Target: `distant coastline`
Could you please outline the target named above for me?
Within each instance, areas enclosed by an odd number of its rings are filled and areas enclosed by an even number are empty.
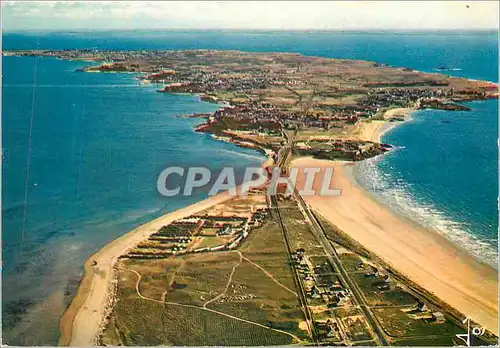
[[[164,223],[178,213],[181,214],[185,210],[180,210],[162,217],[138,228],[133,231],[135,231],[133,240],[126,236],[131,236],[132,232],[112,242],[87,261],[85,268],[86,272],[81,287],[83,296],[79,293],[75,299],[61,322],[61,330],[63,334],[61,337],[61,343],[64,344],[70,343],[75,344],[92,344],[93,342],[89,340],[91,332],[83,330],[79,338],[73,338],[74,333],[74,329],[70,328],[74,325],[81,327],[88,324],[89,315],[92,319],[93,324],[98,318],[98,314],[104,313],[93,314],[82,314],[81,319],[77,319],[83,305],[82,303],[88,301],[88,286],[93,287],[97,280],[100,291],[105,292],[104,288],[109,289],[110,277],[114,263],[119,252],[123,252],[140,238],[144,238],[149,233],[157,227],[157,222]],[[402,121],[385,121],[372,121],[372,132],[365,140],[380,142],[382,135],[402,123]],[[254,144],[229,137],[224,138],[220,136],[214,135],[213,137],[218,140],[232,142],[239,146],[251,148],[266,153],[265,149]],[[100,258],[99,265],[103,265],[106,269],[103,279],[96,280],[95,275],[97,272],[92,271],[89,267],[88,263],[96,257]],[[91,308],[107,308],[109,299],[107,296],[103,301],[102,294],[99,294],[98,300],[92,299],[93,303]],[[212,199],[210,203],[206,203],[200,202],[186,208],[186,211],[194,211],[199,205],[214,204]],[[111,247],[113,250],[113,255],[106,253]],[[94,327],[88,330],[100,330]],[[387,110],[389,113],[394,110]],[[405,112],[409,113],[409,108]],[[481,317],[481,322],[485,319]],[[118,249],[114,246],[119,245]],[[492,326],[489,322],[490,329]],[[141,233],[137,233],[140,229]],[[487,321],[491,321],[490,317]],[[75,321],[79,320],[79,324]]]

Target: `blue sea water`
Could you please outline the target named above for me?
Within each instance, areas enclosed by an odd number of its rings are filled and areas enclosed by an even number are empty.
[[[498,138],[498,100],[489,100],[466,103],[473,110],[468,112],[464,111],[450,112],[439,110],[421,110],[413,113],[410,121],[389,131],[382,136],[382,141],[397,146],[396,150],[385,155],[371,159],[358,164],[356,170],[358,181],[378,198],[399,212],[443,234],[458,245],[464,248],[477,258],[497,268],[498,258],[497,239],[498,221],[497,199],[498,195],[498,167],[496,142]]]
[[[101,246],[139,224],[161,214],[186,205],[205,196],[201,191],[197,197],[166,199],[155,193],[156,176],[168,164],[195,164],[218,168],[228,164],[239,168],[258,163],[261,157],[254,152],[216,141],[206,135],[194,133],[193,127],[200,120],[175,118],[179,114],[214,111],[218,106],[200,102],[196,96],[156,94],[154,86],[142,86],[129,74],[88,74],[73,71],[86,63],[47,58],[3,57],[2,126],[2,205],[4,344],[57,344],[59,318],[75,290],[84,260]],[[399,146],[397,151],[358,166],[358,180],[384,202],[426,224],[431,225],[487,262],[496,259],[498,170],[497,164],[498,101],[470,102],[473,112],[420,111],[413,114],[413,120],[387,133],[382,140]],[[442,66],[450,68],[447,74],[498,82],[498,34],[493,32],[297,32],[255,31],[155,31],[120,32],[87,31],[64,33],[3,33],[3,49],[62,49],[85,48],[114,49],[236,49],[250,51],[285,51],[325,57],[364,59],[431,72]],[[5,327],[6,321],[13,319],[18,324],[14,327]]]
[[[11,331],[12,316],[4,318],[6,342],[20,344],[57,343],[57,321],[75,290],[84,261],[102,246],[136,226],[162,214],[206,198],[206,191],[190,197],[166,198],[157,193],[156,182],[159,173],[168,166],[204,166],[216,170],[229,165],[241,172],[246,165],[257,165],[265,158],[258,153],[215,140],[206,134],[195,133],[193,129],[201,120],[175,117],[186,113],[214,111],[220,106],[202,102],[196,96],[156,93],[158,86],[142,85],[129,74],[95,74],[74,72],[86,63],[46,58],[20,57],[3,57],[4,68],[2,134],[3,138],[2,209],[3,305],[4,313],[12,314],[14,301],[30,301],[29,310],[37,312],[29,321],[22,321],[19,327]]]

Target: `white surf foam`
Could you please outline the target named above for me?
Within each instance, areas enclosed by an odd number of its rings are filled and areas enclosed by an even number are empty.
[[[488,239],[471,234],[466,223],[454,221],[445,213],[432,204],[420,201],[412,195],[409,184],[400,178],[396,178],[393,174],[381,172],[378,167],[378,163],[385,156],[378,156],[359,163],[355,168],[354,175],[359,184],[372,193],[375,198],[398,213],[411,219],[424,226],[434,230],[443,235],[448,239],[471,254],[473,256],[481,261],[498,268],[498,262],[497,241],[493,239]]]
[[[244,153],[230,150],[221,149],[220,151],[226,153],[230,154],[235,156],[248,158],[253,160],[257,160],[260,162],[264,161],[267,158],[263,155],[261,156],[249,154]]]

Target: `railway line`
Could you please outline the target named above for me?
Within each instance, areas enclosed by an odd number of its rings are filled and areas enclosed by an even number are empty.
[[[295,197],[304,213],[306,214],[310,229],[316,238],[321,244],[331,265],[337,269],[341,280],[353,295],[356,304],[362,312],[375,337],[376,343],[385,346],[389,346],[389,343],[381,327],[368,306],[361,292],[342,265],[339,255],[328,239],[324,230],[320,222],[312,212],[295,187],[293,187]],[[318,334],[314,324],[314,320],[308,305],[303,286],[292,263],[294,281],[299,291],[299,298],[302,306],[313,338],[313,342],[317,343]],[[288,161],[293,148],[294,142],[299,130],[298,126],[291,137],[290,136],[285,146],[280,150],[277,165],[282,170]],[[289,261],[291,262],[291,249],[288,237],[288,233],[281,214],[276,197],[273,195],[268,197],[272,208],[277,208],[271,210],[276,212],[283,234],[284,239],[288,250]],[[305,118],[311,106],[316,91],[314,89],[310,95],[304,111],[303,119]],[[288,185],[293,185],[290,181]]]
[[[292,268],[292,272],[293,280],[295,284],[298,294],[299,301],[303,311],[313,343],[318,344],[318,333],[316,328],[314,324],[312,313],[308,305],[304,287],[300,279],[299,279],[297,270],[295,268],[294,263],[292,257],[292,250],[288,236],[288,232],[283,220],[281,214],[276,196],[272,195],[268,197],[272,207],[277,208],[270,210],[274,212],[277,219],[281,228],[287,251],[288,261]]]
[[[384,332],[368,306],[362,293],[344,268],[340,260],[340,258],[336,250],[329,241],[321,224],[300,195],[297,195],[297,199],[304,210],[310,222],[311,230],[318,240],[323,246],[327,253],[327,257],[333,266],[334,264],[337,269],[341,280],[352,294],[357,305],[363,313],[371,329],[375,335],[376,340],[383,346],[389,346],[389,343]]]

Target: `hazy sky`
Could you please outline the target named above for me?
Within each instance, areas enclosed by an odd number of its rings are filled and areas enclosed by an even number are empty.
[[[2,25],[5,30],[35,29],[50,29],[54,30],[73,29],[153,29],[160,28],[183,29],[187,28],[282,29],[467,29],[499,28],[499,3],[495,1],[356,1],[239,1],[180,1],[176,2],[164,1],[147,2],[143,1],[120,2],[116,1],[40,1],[36,2],[3,0],[2,5]]]

